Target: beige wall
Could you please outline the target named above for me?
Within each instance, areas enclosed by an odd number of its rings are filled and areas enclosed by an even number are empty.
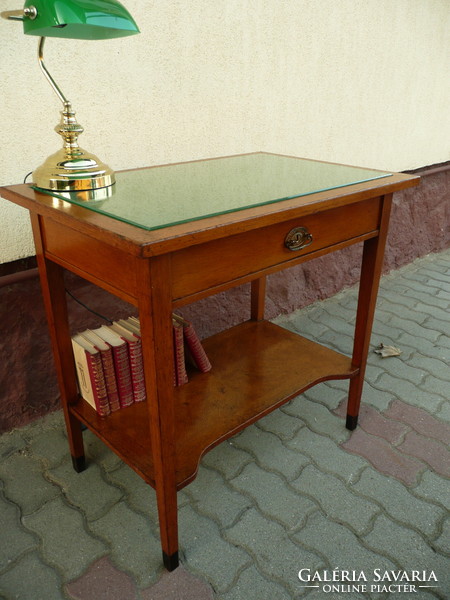
[[[155,0],[151,2],[124,0],[142,30],[140,36],[104,42],[47,40],[45,62],[76,110],[78,119],[86,130],[79,142],[117,169],[259,150],[264,150],[390,170],[404,170],[450,160],[450,0],[218,0]],[[52,130],[58,120],[59,102],[42,75],[36,61],[37,39],[23,36],[19,23],[0,21],[0,118],[1,126],[0,161],[0,185],[16,183],[59,147],[58,137]],[[34,254],[26,212],[0,199],[0,263]],[[2,9],[17,8],[21,1],[3,0]]]

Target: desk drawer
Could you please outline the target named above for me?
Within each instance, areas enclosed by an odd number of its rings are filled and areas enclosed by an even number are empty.
[[[352,239],[377,230],[379,226],[381,199],[375,198],[366,201],[287,221],[187,248],[172,254],[173,298],[182,298],[275,266],[318,251]],[[292,230],[299,228],[300,232],[293,236],[294,247],[297,240],[301,248],[297,250],[287,249],[285,239]]]

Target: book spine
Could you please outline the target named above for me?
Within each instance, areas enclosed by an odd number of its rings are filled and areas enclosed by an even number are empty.
[[[146,400],[146,391],[143,365],[142,350],[142,346],[140,338],[133,342],[129,342],[129,348],[130,366],[133,389],[134,402],[141,402]]]
[[[134,401],[129,356],[127,344],[123,344],[122,346],[116,347],[112,346],[113,357],[120,403],[120,407],[123,408],[131,405]]]
[[[104,375],[107,394],[111,411],[114,412],[120,408],[120,401],[114,366],[113,354],[111,348],[101,351],[101,356]]]
[[[86,351],[86,354],[87,365],[92,388],[93,397],[95,406],[94,407],[100,416],[106,416],[111,413],[107,395],[106,387],[100,354],[92,355]]]
[[[186,321],[183,326],[185,339],[193,360],[197,368],[202,372],[208,372],[212,367],[207,355],[198,337],[192,324]]]
[[[174,383],[179,386],[188,382],[188,378],[185,365],[183,327],[174,320],[173,325],[174,353]]]

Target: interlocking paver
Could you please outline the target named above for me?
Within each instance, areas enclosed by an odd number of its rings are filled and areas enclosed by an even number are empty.
[[[309,517],[307,526],[293,536],[300,541],[308,548],[312,549],[323,557],[326,564],[326,568],[330,570],[337,568],[341,570],[356,570],[359,574],[362,570],[369,579],[374,569],[379,568],[385,570],[395,569],[396,565],[382,553],[378,553],[368,549],[359,537],[341,523],[332,521],[319,511]],[[308,565],[300,563],[299,568],[308,568]],[[353,594],[348,597],[353,598]]]
[[[440,421],[421,408],[415,407],[396,399],[391,404],[384,414],[391,419],[394,419],[407,424],[417,432],[428,436],[440,441],[444,444],[450,445],[450,426]]]
[[[378,389],[392,394],[392,399],[394,397],[407,399],[409,403],[419,407],[426,405],[427,410],[435,411],[440,407],[443,397],[427,389],[427,379],[425,379],[421,388],[405,380],[384,372],[373,385]]]
[[[324,561],[316,554],[308,550],[300,544],[295,544],[289,537],[284,527],[271,520],[264,518],[256,509],[249,509],[238,523],[224,533],[225,537],[234,544],[246,550],[253,559],[259,571],[276,583],[282,586],[293,594],[299,593],[297,573],[300,567],[315,569],[324,568]]]
[[[141,599],[144,600],[213,600],[213,592],[210,586],[196,578],[181,566],[171,573],[165,572],[154,586],[141,592]],[[129,597],[121,596],[116,600],[123,600]],[[113,600],[113,598],[105,597],[105,600]]]
[[[37,510],[46,502],[57,497],[60,493],[59,488],[45,479],[43,472],[42,464],[31,456],[27,450],[22,450],[11,455],[5,460],[0,463],[0,478],[4,483],[4,491],[5,497],[19,506],[24,515],[30,514]],[[32,494],[24,494],[24,490],[32,490]]]
[[[396,444],[402,440],[404,436],[410,429],[407,425],[387,418],[372,407],[362,403],[357,424],[368,433],[374,435],[381,437],[385,439],[392,444]],[[347,401],[344,401],[335,412],[340,418],[345,418]]]
[[[112,565],[107,557],[103,557],[92,564],[83,576],[65,586],[66,592],[72,600],[137,600],[137,590],[131,577],[125,573],[120,571]]]
[[[283,441],[289,440],[294,438],[300,428],[304,426],[299,420],[287,414],[281,410],[278,410],[273,412],[257,422],[257,427],[276,435]]]
[[[422,435],[418,434],[414,431],[410,431],[405,437],[402,443],[398,446],[398,450],[402,452],[417,458],[429,464],[433,470],[442,475],[450,478],[450,453],[448,447],[436,440],[427,438]]]
[[[293,491],[280,477],[273,473],[269,473],[254,464],[250,464],[242,471],[240,475],[230,482],[234,488],[251,497],[252,501],[259,509],[261,513],[282,524],[288,529],[294,529],[300,526],[311,510],[316,510],[319,505],[307,497]]]
[[[323,435],[327,435],[337,441],[342,441],[348,438],[348,432],[343,425],[342,419],[333,414],[328,408],[316,402],[309,400],[309,396],[310,391],[296,398],[283,408],[286,413],[297,417],[303,421],[312,431]]]
[[[0,555],[0,573],[9,567],[10,564],[27,551],[34,549],[38,546],[38,538],[22,528],[20,522],[20,512],[17,506],[3,498],[0,490],[0,522],[1,532]]]
[[[236,582],[230,591],[220,596],[220,600],[240,600],[247,599],[249,600],[253,598],[259,600],[292,600],[292,594],[280,585],[262,576],[256,568],[253,566],[244,570],[239,576]]]
[[[379,471],[395,477],[407,485],[413,485],[417,480],[419,473],[425,470],[426,466],[424,463],[399,452],[384,439],[368,434],[362,429],[358,429],[353,432],[351,437],[348,441],[343,443],[342,447],[346,450],[364,457]]]
[[[70,503],[82,510],[88,521],[98,519],[111,509],[123,496],[123,492],[113,485],[109,485],[102,479],[100,466],[93,464],[89,466],[90,467],[81,473],[76,473],[72,466],[71,461],[66,461],[58,467],[48,471],[48,478],[60,486],[64,494]]]
[[[35,551],[25,555],[18,561],[7,571],[0,575],[0,592],[6,600],[18,599],[22,600],[67,600],[62,590],[62,581],[57,571],[41,561],[38,553]]]
[[[388,557],[394,562],[401,565],[404,570],[417,570],[435,573],[438,583],[431,580],[430,584],[439,586],[434,591],[439,597],[445,600],[450,586],[450,572],[448,568],[448,558],[434,551],[417,532],[398,524],[384,515],[379,515],[372,531],[364,537],[365,543],[375,552]]]
[[[395,479],[383,475],[371,468],[364,470],[359,480],[353,485],[353,489],[368,498],[372,499],[384,509],[389,516],[400,523],[409,524],[428,535],[434,535],[437,530],[442,519],[445,515],[445,511],[440,507],[412,496],[403,484]]]
[[[433,543],[433,547],[438,549],[443,553],[450,555],[450,516],[447,516],[447,518],[443,524],[442,531],[440,535]]]
[[[26,528],[36,533],[40,539],[42,555],[47,563],[52,565],[63,574],[66,581],[79,577],[84,570],[107,551],[106,545],[99,540],[88,534],[84,528],[82,515],[77,511],[64,503],[61,498],[56,498],[46,504],[34,514],[23,517],[23,522]]]
[[[309,458],[311,463],[313,464],[323,472],[332,474],[339,478],[346,483],[350,483],[356,480],[359,476],[360,471],[367,466],[367,462],[359,456],[342,451],[337,443],[327,437],[311,431],[307,428],[303,428],[299,433],[295,439],[287,443],[290,448],[298,451]]]
[[[199,473],[196,479],[186,489],[186,494],[189,496],[196,511],[212,519],[221,527],[229,527],[236,521],[245,510],[252,506],[252,502],[244,495],[236,491],[232,486],[228,485],[225,481],[217,472],[210,469],[204,468]]]
[[[152,523],[154,528],[156,529],[158,521],[156,494],[154,490],[126,464],[122,463],[119,468],[109,472],[105,475],[107,481],[111,481],[115,485],[120,487],[125,495],[127,503],[132,510],[139,512],[149,518]]]
[[[238,474],[245,466],[245,465],[254,460],[252,456],[248,452],[236,447],[233,438],[221,444],[206,454],[202,461],[206,466],[218,470],[225,478],[230,479]]]
[[[161,567],[161,557],[160,542],[153,534],[150,520],[132,510],[123,502],[118,502],[106,515],[95,521],[89,523],[89,529],[98,539],[102,540],[108,546],[112,563],[122,570],[133,575],[139,586],[142,587],[150,585]]]
[[[185,506],[179,512],[179,521],[180,541],[186,563],[195,574],[202,573],[218,595],[230,588],[240,570],[251,565],[251,558],[245,549],[231,543],[227,536],[220,535],[218,527],[214,522],[195,512],[191,506]]]
[[[380,512],[380,508],[371,501],[352,493],[342,481],[328,474],[323,473],[310,464],[302,472],[299,478],[292,482],[292,486],[319,504],[325,514],[335,521],[345,524],[360,535],[369,528],[375,515]]]
[[[419,484],[413,488],[414,495],[427,500],[441,504],[443,506],[450,511],[450,502],[449,485],[448,480],[442,478],[432,471],[427,470],[421,475]]]
[[[287,480],[291,480],[297,477],[303,466],[309,462],[307,458],[299,454],[294,452],[281,442],[278,437],[271,433],[263,431],[254,426],[245,430],[238,436],[234,440],[234,444],[238,447],[253,453],[256,461],[261,467],[270,471],[274,471],[284,476]]]

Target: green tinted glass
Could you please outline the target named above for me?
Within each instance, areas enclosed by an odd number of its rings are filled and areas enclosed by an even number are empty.
[[[45,192],[107,216],[151,230],[229,212],[276,202],[292,198],[390,176],[390,173],[283,156],[257,153],[245,155],[126,171],[117,173],[112,196],[102,201],[87,202],[82,200],[82,196],[75,192],[62,195],[51,192]]]

